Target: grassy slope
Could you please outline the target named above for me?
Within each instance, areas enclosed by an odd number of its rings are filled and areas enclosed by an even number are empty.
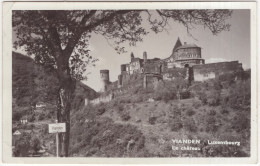
[[[152,94],[126,94],[114,99],[108,103],[99,105],[92,108],[85,108],[85,113],[81,112],[74,116],[72,123],[77,125],[73,126],[72,129],[79,129],[88,132],[92,131],[92,127],[88,126],[89,120],[97,120],[102,122],[103,118],[110,118],[115,125],[128,125],[136,127],[134,131],[145,138],[143,148],[138,150],[143,153],[133,155],[144,157],[148,156],[153,157],[173,157],[188,156],[199,157],[212,156],[216,157],[235,156],[249,156],[250,152],[250,130],[248,127],[248,122],[241,119],[250,119],[250,111],[245,107],[234,108],[237,104],[233,103],[231,94],[229,94],[229,105],[222,103],[216,105],[204,104],[197,97],[183,100],[171,100],[167,102],[161,101],[147,102],[147,98]],[[79,145],[83,145],[88,144],[88,146],[79,146],[73,148],[78,150],[72,152],[76,156],[100,156],[95,151],[89,154],[93,149],[98,148],[93,142],[97,137],[105,139],[102,135],[105,130],[101,130],[104,126],[101,125],[89,140],[88,142],[85,141],[86,137],[82,134],[79,139],[77,132],[72,135],[72,142]],[[118,135],[112,137],[110,141],[106,144],[102,144],[100,151],[101,151],[103,156],[108,156],[112,153],[106,150],[106,146],[112,145],[117,147],[116,140],[121,138],[126,142],[130,140]],[[197,145],[179,144],[173,144],[170,139],[197,139],[201,140],[201,144]],[[241,142],[241,146],[222,145],[208,145],[207,140],[213,141],[217,140],[222,141],[237,141]],[[200,147],[201,151],[194,151],[182,150],[174,151],[171,149],[172,145],[179,147],[187,146]],[[220,98],[224,98],[231,89],[231,87],[227,89],[222,89]],[[117,127],[110,128],[105,125],[112,133],[117,131]],[[151,117],[156,117],[154,123],[150,122]],[[125,149],[124,156],[132,156],[127,154]],[[112,157],[119,157],[115,152]],[[176,125],[176,122],[180,122],[181,126]],[[235,96],[237,101],[239,98]],[[128,132],[127,128],[124,132]],[[140,101],[136,99],[141,98]]]

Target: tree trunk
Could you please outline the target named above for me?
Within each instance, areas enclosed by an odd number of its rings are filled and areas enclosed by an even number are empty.
[[[59,136],[59,152],[60,152],[59,156],[64,157],[68,157],[69,155],[69,150],[70,130],[70,117],[71,103],[73,98],[73,94],[75,90],[75,80],[71,77],[70,72],[69,65],[66,63],[57,63],[58,65],[58,75],[60,84],[59,95],[59,104],[57,114],[57,118],[59,123],[65,123],[66,125],[66,132],[64,133],[60,133]]]

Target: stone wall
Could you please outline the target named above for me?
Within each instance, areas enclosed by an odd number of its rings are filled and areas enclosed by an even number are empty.
[[[98,98],[88,101],[89,100],[85,100],[85,105],[92,104],[94,105],[102,103],[106,103],[110,101],[114,98],[114,96],[111,92],[111,94],[98,97]]]
[[[180,77],[186,79],[190,78],[189,77],[189,68],[170,68],[172,69],[167,69],[163,74],[163,80],[175,80],[173,79],[178,78]]]
[[[194,81],[204,81],[208,79],[217,79],[221,76],[234,73],[239,72],[243,70],[242,65],[241,63],[238,63],[238,61],[232,61],[230,62],[226,62],[212,63],[201,65],[197,65],[193,66],[193,71]]]

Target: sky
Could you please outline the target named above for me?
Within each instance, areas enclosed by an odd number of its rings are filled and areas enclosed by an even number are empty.
[[[148,59],[157,57],[162,59],[167,58],[171,55],[173,48],[178,37],[180,38],[181,42],[193,43],[202,48],[202,58],[204,58],[206,63],[210,63],[226,61],[238,61],[242,64],[244,69],[250,68],[250,10],[233,10],[232,17],[226,21],[231,24],[230,31],[223,31],[219,34],[217,36],[212,34],[208,29],[205,29],[201,26],[196,26],[191,32],[192,36],[188,35],[186,28],[181,24],[174,22],[170,22],[166,31],[156,34],[152,32],[143,37],[143,41],[138,43],[134,46],[125,45],[127,53],[118,54],[103,36],[99,35],[93,34],[90,40],[90,55],[99,60],[94,67],[88,67],[87,72],[87,80],[82,81],[96,91],[100,91],[102,85],[100,79],[100,70],[104,69],[108,69],[110,73],[110,81],[112,82],[116,81],[120,72],[120,65],[125,64],[130,62],[130,55],[132,51],[135,56],[142,58],[144,50],[147,52]],[[13,41],[15,41],[15,35],[13,35]],[[144,24],[145,28],[148,24]]]
[[[195,27],[191,32],[193,37],[187,34],[187,32],[184,26],[178,23],[171,23],[167,28],[167,32],[165,31],[157,34],[151,33],[143,38],[143,42],[139,43],[135,46],[129,47],[126,48],[127,53],[121,54],[117,54],[104,37],[99,35],[92,36],[90,41],[91,55],[100,60],[96,63],[96,67],[92,67],[88,69],[88,73],[87,80],[82,81],[98,92],[101,88],[100,75],[99,71],[103,69],[108,69],[110,73],[110,82],[116,81],[120,72],[120,64],[130,63],[130,55],[132,51],[135,56],[142,58],[144,50],[147,52],[148,59],[157,57],[162,59],[167,58],[171,55],[173,48],[178,37],[180,38],[181,42],[193,43],[202,48],[202,58],[204,58],[206,63],[210,63],[226,61],[238,61],[243,64],[243,69],[250,68],[250,10],[234,10],[231,18],[227,22],[231,23],[230,31],[224,31],[216,36],[212,34],[209,30],[202,27]]]

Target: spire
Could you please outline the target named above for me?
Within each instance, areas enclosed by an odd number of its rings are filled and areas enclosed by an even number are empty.
[[[178,38],[173,49],[173,53],[178,47],[182,46],[182,44],[179,38],[178,36]]]

